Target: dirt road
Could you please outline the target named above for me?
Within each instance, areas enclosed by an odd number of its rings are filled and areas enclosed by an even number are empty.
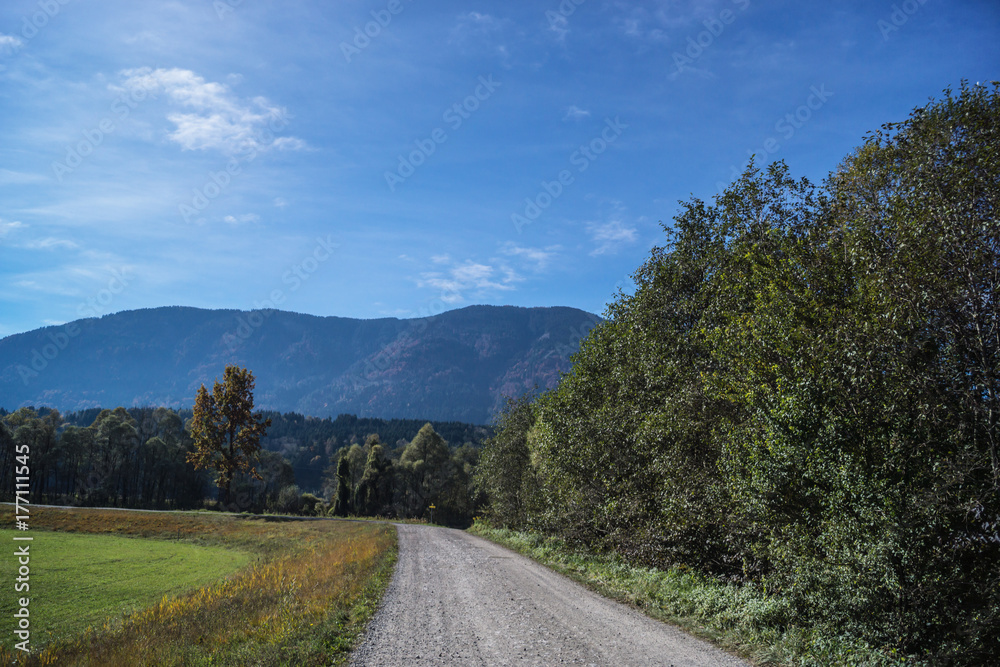
[[[630,608],[604,598],[522,556],[461,531],[414,525],[398,525],[400,551],[397,568],[382,606],[370,626],[363,645],[355,652],[351,664],[368,666],[481,665],[551,665],[570,664],[608,666],[747,666],[744,662],[674,628],[648,618]]]

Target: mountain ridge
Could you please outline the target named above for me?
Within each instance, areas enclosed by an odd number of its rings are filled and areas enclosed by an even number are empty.
[[[365,319],[312,315],[276,310],[201,309],[182,305],[128,310],[0,338],[0,405],[10,410],[27,405],[47,405],[61,410],[138,405],[191,406],[197,387],[221,377],[225,364],[234,363],[251,368],[257,379],[255,402],[260,408],[331,417],[344,413],[386,418],[423,418],[486,423],[507,395],[518,395],[536,386],[549,389],[570,366],[569,357],[589,329],[602,320],[594,314],[568,307],[524,307],[475,305],[416,319],[383,318]]]

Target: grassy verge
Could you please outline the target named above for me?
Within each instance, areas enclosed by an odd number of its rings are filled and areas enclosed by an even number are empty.
[[[71,638],[58,638],[27,658],[12,650],[8,641],[0,649],[0,663],[116,666],[142,664],[173,665],[320,665],[342,664],[373,613],[392,573],[396,555],[395,531],[390,525],[327,521],[270,521],[237,516],[164,514],[38,509],[31,514],[33,542],[32,583],[47,576],[43,568],[46,537],[60,534],[53,531],[144,537],[157,542],[166,553],[171,547],[196,545],[235,550],[249,559],[248,565],[228,576],[179,595],[165,595],[153,604],[125,616],[112,617]],[[45,633],[36,620],[32,626],[33,649]],[[57,593],[54,603],[65,604],[63,590]]]
[[[506,546],[574,579],[605,596],[633,605],[650,616],[679,626],[691,634],[710,641],[759,665],[832,666],[849,665],[884,666],[905,664],[902,660],[885,654],[854,638],[840,636],[824,628],[804,628],[789,624],[786,620],[791,614],[785,601],[755,588],[724,583],[682,569],[660,570],[630,566],[611,556],[583,553],[569,548],[558,539],[494,528],[478,521],[469,532]]]

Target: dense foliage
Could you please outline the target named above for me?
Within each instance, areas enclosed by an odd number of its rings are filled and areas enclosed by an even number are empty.
[[[30,470],[30,502],[37,503],[156,508],[189,508],[200,506],[210,486],[206,475],[195,470],[185,459],[194,450],[191,437],[178,414],[166,408],[119,409],[101,410],[87,426],[67,425],[58,411],[22,408],[0,419],[0,490],[5,501],[13,497],[13,467],[23,462]],[[17,462],[14,453],[19,450],[28,453],[24,461]]]
[[[604,323],[591,332],[559,386],[531,403],[513,403],[499,423],[500,431],[484,451],[479,483],[490,498],[489,516],[498,525],[539,530],[594,548],[613,551],[638,564],[687,567],[772,592],[788,602],[784,624],[817,625],[936,663],[984,664],[1000,653],[1000,366],[1000,220],[1000,83],[990,87],[965,85],[873,134],[820,187],[791,177],[782,162],[761,170],[753,165],[711,204],[693,198],[676,217],[665,247],[655,249],[635,277],[636,293],[617,297]]]
[[[197,470],[187,460],[196,450],[191,432],[192,411],[178,413],[166,408],[121,408],[72,413],[65,418],[56,410],[25,408],[0,415],[0,500],[13,500],[18,445],[27,445],[31,484],[28,499],[33,503],[166,509],[207,507],[250,512],[276,511],[288,513],[430,518],[430,506],[435,504],[434,521],[454,525],[469,525],[479,506],[479,495],[471,489],[471,474],[478,460],[479,447],[469,442],[451,447],[428,421],[414,429],[410,420],[361,420],[346,414],[332,422],[290,413],[271,417],[284,435],[269,442],[280,451],[261,449],[254,461],[246,461],[256,472],[234,470],[228,501],[218,491],[209,470]],[[384,444],[377,433],[370,433],[362,445],[357,443],[356,430],[382,424],[393,434],[413,432],[411,439],[399,438],[394,447]],[[482,427],[446,422],[446,431],[481,438]],[[333,425],[346,436],[316,439]],[[302,484],[303,477],[316,483]]]
[[[263,410],[261,416],[271,421],[271,425],[260,439],[261,448],[278,454],[288,462],[294,471],[295,483],[308,492],[319,493],[324,484],[323,475],[329,461],[336,461],[340,449],[357,444],[363,445],[370,434],[379,433],[382,443],[390,443],[392,447],[401,450],[428,421],[415,419],[384,419],[342,414],[335,419],[306,416],[298,413]],[[455,445],[464,444],[480,447],[493,430],[488,427],[453,421],[431,421],[432,427],[447,441]],[[102,411],[99,407],[64,414],[63,419],[68,425],[89,426]],[[184,422],[194,416],[190,409],[177,411]],[[6,414],[0,407],[0,416]]]
[[[363,446],[356,444],[338,450],[337,464],[328,468],[325,488],[336,501],[331,511],[339,515],[381,516],[403,518],[432,518],[437,523],[462,526],[470,524],[480,504],[479,495],[472,488],[472,474],[479,457],[479,450],[468,443],[454,449],[436,432],[430,423],[426,423],[412,440],[389,451],[376,434],[371,434]]]

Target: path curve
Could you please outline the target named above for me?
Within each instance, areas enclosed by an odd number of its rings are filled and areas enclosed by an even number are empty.
[[[565,577],[507,549],[459,530],[397,523],[400,550],[397,566],[385,598],[351,664],[360,666],[443,665],[551,665],[570,664],[604,666],[749,667],[747,663],[677,629],[647,617],[625,605],[604,598]]]

